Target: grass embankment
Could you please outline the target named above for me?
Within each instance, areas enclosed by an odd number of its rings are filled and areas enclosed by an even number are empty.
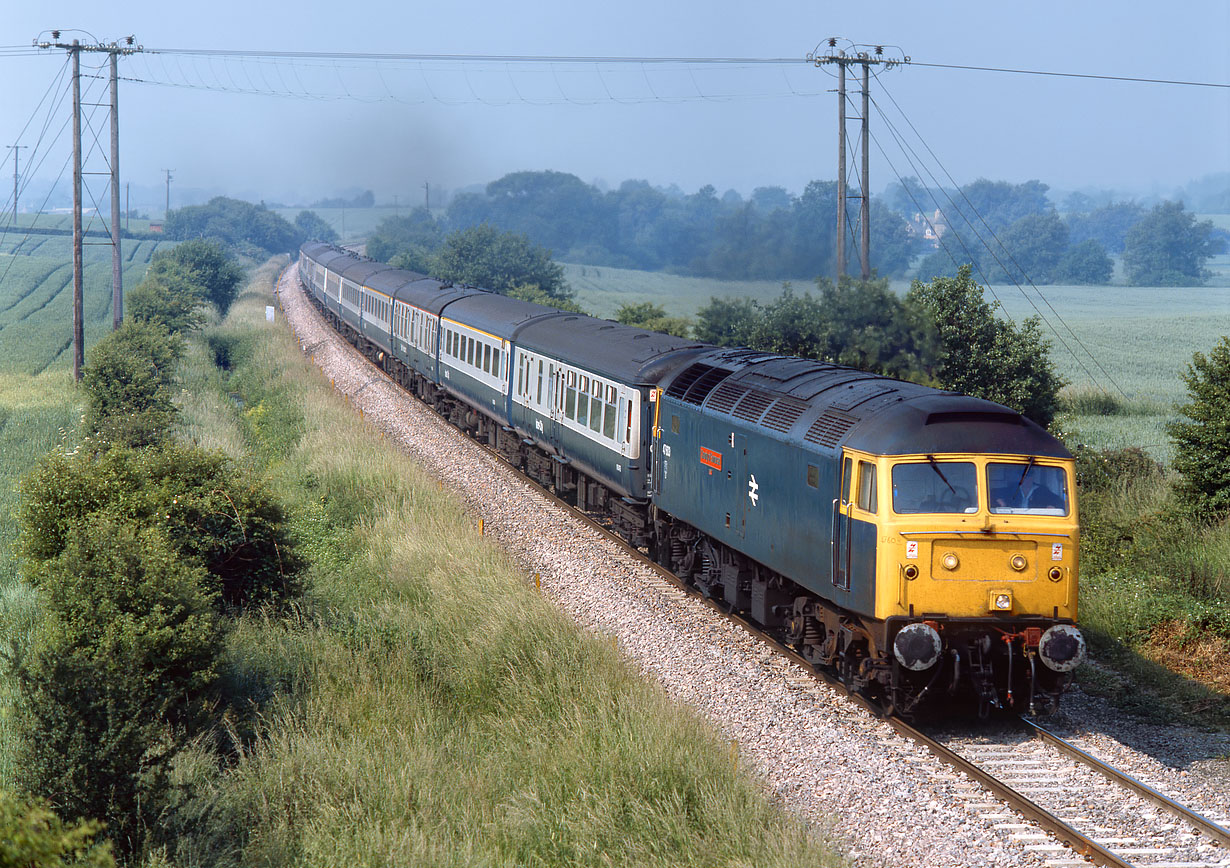
[[[1081,478],[1082,542],[1081,621],[1099,666],[1082,668],[1080,676],[1085,688],[1146,716],[1167,721],[1179,719],[1230,729],[1230,523],[1208,526],[1189,516],[1175,500],[1173,476],[1137,449],[1114,453],[1078,455],[1078,474]]]
[[[291,334],[263,323],[270,275],[267,269],[194,353],[188,377],[190,429],[199,440],[240,453],[268,473],[291,504],[311,567],[308,592],[293,618],[247,617],[232,634],[228,647],[228,677],[267,699],[258,731],[232,765],[219,773],[205,751],[181,766],[182,781],[198,794],[183,810],[179,852],[168,855],[182,864],[340,865],[833,864],[837,861],[764,795],[710,729],[629,670],[608,643],[585,633],[540,596],[507,555],[481,537],[461,504],[368,429],[299,353]]]

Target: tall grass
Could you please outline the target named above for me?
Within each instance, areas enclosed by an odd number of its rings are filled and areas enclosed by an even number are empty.
[[[586,634],[537,593],[506,554],[481,537],[461,504],[364,426],[302,357],[289,333],[263,323],[264,295],[244,295],[218,332],[239,351],[235,368],[217,386],[239,399],[195,406],[200,435],[231,441],[239,430],[249,455],[277,479],[291,501],[313,570],[308,595],[293,621],[252,616],[230,638],[228,678],[264,704],[242,754],[220,776],[204,750],[181,764],[181,781],[198,793],[176,817],[181,833],[173,859],[183,864],[341,865],[591,865],[628,864],[735,865],[836,864],[804,827],[772,804],[709,728],[638,677],[606,642]],[[263,419],[282,419],[277,426],[252,421],[253,407],[265,407]]]

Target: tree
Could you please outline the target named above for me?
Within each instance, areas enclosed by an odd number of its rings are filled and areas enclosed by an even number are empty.
[[[176,753],[207,726],[214,695],[221,635],[211,596],[205,589],[203,568],[186,562],[160,529],[107,518],[75,525],[62,553],[41,571],[39,583],[45,614],[28,654],[18,668],[20,778],[26,790],[49,801],[64,816],[100,818],[106,822],[109,836],[123,855],[136,854],[155,825],[169,789],[170,764]]]
[[[224,197],[216,197],[204,205],[188,206],[168,212],[164,227],[166,238],[173,240],[214,239],[247,252],[288,253],[297,248],[302,240],[298,231],[286,220],[264,206]]]
[[[335,242],[338,238],[338,233],[330,224],[313,211],[309,210],[301,210],[295,219],[293,224],[300,234],[302,240],[316,240],[324,242]]]
[[[534,285],[552,298],[568,299],[573,295],[564,280],[562,267],[551,260],[550,251],[533,244],[526,236],[511,232],[500,232],[488,223],[450,233],[433,262],[433,276],[443,280],[472,285],[503,294],[518,286]]]
[[[1060,262],[1069,246],[1069,229],[1053,210],[1043,213],[1029,214],[1015,221],[1002,232],[1000,239],[1004,253],[999,254],[1002,265],[993,270],[994,280],[1007,280],[1014,283],[1054,283],[1058,275]]]
[[[173,388],[176,381],[176,368],[182,353],[182,338],[167,333],[161,324],[154,322],[139,322],[130,319],[95,344],[83,373],[83,384],[87,397],[87,408],[84,421],[86,431],[107,445],[147,446],[167,440],[178,417]]]
[[[1123,253],[1127,233],[1145,214],[1144,208],[1134,202],[1126,201],[1108,204],[1087,212],[1069,215],[1070,241],[1075,244],[1088,240],[1096,240],[1110,253]]]
[[[1025,320],[1020,328],[995,316],[995,307],[985,301],[982,287],[971,278],[971,266],[965,264],[954,278],[937,277],[927,284],[915,280],[907,296],[907,303],[918,305],[927,315],[935,330],[937,348],[934,358],[933,374],[943,387],[1004,404],[1043,426],[1050,425],[1056,410],[1059,390],[1064,384],[1049,359],[1049,343],[1040,334],[1040,319],[1033,317]]]
[[[1224,243],[1213,237],[1213,225],[1211,221],[1197,223],[1194,215],[1185,211],[1182,203],[1164,202],[1155,207],[1129,230],[1125,239],[1123,260],[1129,284],[1137,286],[1201,286],[1210,274],[1204,266],[1209,258],[1224,249]]]
[[[1183,377],[1191,401],[1180,409],[1185,418],[1170,424],[1169,432],[1175,444],[1173,465],[1183,476],[1177,489],[1183,501],[1197,513],[1209,518],[1223,518],[1230,513],[1230,338],[1224,336],[1207,356],[1196,352]]]
[[[161,278],[173,272],[200,288],[202,297],[216,306],[220,314],[225,315],[237,295],[245,272],[222,245],[213,242],[199,239],[184,242],[167,251],[158,251],[152,259],[146,276]]]
[[[685,317],[670,317],[662,306],[649,302],[637,304],[624,304],[617,310],[615,319],[619,323],[684,338],[688,337],[691,322]]]
[[[758,211],[769,212],[780,209],[789,209],[793,199],[784,187],[777,186],[767,186],[754,188],[750,202]]]
[[[1102,245],[1097,240],[1089,239],[1069,248],[1057,266],[1056,275],[1058,281],[1074,284],[1105,285],[1110,283],[1113,273],[1113,264]]]
[[[727,347],[750,347],[755,338],[754,333],[762,312],[758,303],[752,298],[724,298],[713,296],[708,305],[698,310],[696,323],[693,328],[694,335],[700,341]]]
[[[376,260],[392,263],[393,258],[399,256],[411,256],[420,264],[425,263],[439,247],[443,236],[440,226],[429,210],[421,206],[414,209],[408,216],[385,217],[369,238],[366,249],[367,255]],[[427,273],[425,268],[410,268],[416,271]]]
[[[548,295],[535,284],[515,286],[506,293],[508,297],[568,312],[587,315],[586,311],[571,298],[559,298]]]

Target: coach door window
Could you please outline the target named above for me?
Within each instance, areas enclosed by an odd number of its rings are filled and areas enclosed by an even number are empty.
[[[615,439],[617,416],[616,389],[612,386],[606,386],[606,399],[604,411],[603,430],[603,435],[607,438],[613,440]]]

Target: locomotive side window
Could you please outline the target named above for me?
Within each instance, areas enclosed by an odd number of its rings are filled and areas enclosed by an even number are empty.
[[[971,514],[978,512],[978,491],[975,465],[971,462],[937,461],[933,459],[925,462],[898,463],[892,468],[893,509],[896,514],[951,513]]]
[[[876,483],[876,467],[872,462],[859,461],[859,476],[858,499],[857,504],[860,509],[870,512],[875,513],[878,507],[878,502]]]
[[[840,499],[843,506],[851,502],[850,492],[852,481],[853,459],[847,456],[843,461],[840,488]]]
[[[1022,463],[988,463],[987,468],[987,483],[989,495],[990,511],[995,514],[1064,515],[1068,513],[1067,475],[1062,468]]]
[[[817,466],[808,464],[807,469],[807,483],[809,487],[816,488],[818,489],[819,485],[819,470]]]

